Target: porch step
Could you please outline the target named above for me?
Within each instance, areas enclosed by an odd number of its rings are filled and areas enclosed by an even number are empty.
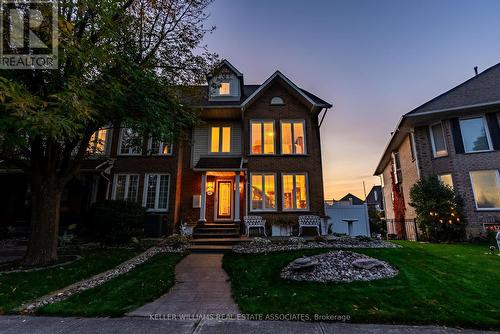
[[[241,242],[241,240],[239,237],[235,237],[217,238],[210,237],[208,238],[194,238],[192,241],[192,245],[200,245],[207,246],[218,245],[216,246],[223,245],[230,246],[235,245]]]
[[[190,251],[194,253],[224,253],[229,252],[233,249],[231,245],[191,245],[189,248]]]
[[[228,223],[224,224],[222,222],[218,224],[206,224],[198,225],[194,228],[193,235],[193,239],[216,239],[239,238],[239,224],[232,223]]]

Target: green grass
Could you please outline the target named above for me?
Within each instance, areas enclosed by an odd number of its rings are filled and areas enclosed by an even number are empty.
[[[90,289],[60,302],[43,307],[38,310],[38,314],[52,315],[75,316],[110,316],[114,317],[121,316],[128,312],[137,308],[157,298],[166,293],[175,282],[175,274],[174,267],[183,256],[180,254],[160,254],[123,275],[113,279],[96,288]]]
[[[82,258],[71,264],[37,271],[12,273],[8,274],[0,274],[0,314],[7,313],[12,313],[20,306],[24,303],[37,298],[81,280],[92,276],[103,271],[110,269],[135,255],[137,251],[125,249],[96,249],[83,251],[79,254]]]
[[[307,250],[254,255],[226,254],[223,262],[224,268],[231,278],[232,289],[237,303],[243,313],[280,314],[304,314],[349,315],[352,322],[376,323],[431,324],[477,328],[500,329],[500,257],[484,254],[489,251],[487,246],[422,244],[411,242],[399,242],[405,248],[393,249],[359,249],[353,250],[388,262],[399,269],[399,274],[393,278],[369,282],[335,283],[321,284],[317,283],[284,281],[279,275],[282,268],[292,260],[304,254],[309,255],[325,252],[330,250]]]

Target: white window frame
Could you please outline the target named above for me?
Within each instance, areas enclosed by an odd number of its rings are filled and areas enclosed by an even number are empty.
[[[153,152],[152,149],[152,144],[153,138],[150,136],[148,140],[148,143],[147,148],[151,155],[164,156],[172,156],[173,154],[173,145],[170,141],[170,143],[166,143],[162,141],[158,141],[159,143],[159,148],[158,152]],[[165,145],[169,145],[170,147],[168,153],[164,154],[163,151]]]
[[[98,129],[100,130],[95,131],[93,135],[97,134],[93,141],[90,141],[88,147],[88,152],[92,155],[102,156],[103,155],[109,155],[110,147],[111,147],[112,129],[111,127],[106,127],[102,128]],[[98,138],[98,132],[100,132],[101,131],[106,131],[106,135],[104,141],[104,147],[103,152],[97,152]]]
[[[217,93],[218,93],[219,96],[231,96],[231,82],[229,81],[224,81],[220,82]],[[227,84],[229,89],[227,94],[223,93],[221,93],[222,86],[223,84]]]
[[[130,148],[128,149],[128,153],[122,153],[122,148],[123,134],[125,130],[130,129],[128,128],[121,128],[120,131],[118,146],[118,150],[117,155],[122,156],[138,156],[142,155],[142,147],[143,139],[141,138],[140,142],[141,144],[139,148],[139,152],[132,152],[132,148]]]
[[[445,129],[444,125],[442,121],[440,121],[429,125],[429,131],[433,155],[434,158],[446,157],[449,153],[446,140]],[[432,128],[433,126],[437,125],[441,125],[442,132],[444,145],[445,147],[445,153],[442,154],[438,154],[436,148],[435,144],[434,135]]]
[[[491,138],[490,136],[488,124],[486,119],[484,115],[479,115],[481,116],[467,117],[459,118],[459,125],[462,138],[463,148],[464,146],[464,152],[468,154],[487,152],[489,152],[493,151],[493,147]],[[471,151],[467,151],[465,140],[465,137],[462,131],[462,121],[464,121],[472,119],[477,119],[479,118],[483,119],[482,120],[483,126],[484,126],[489,149],[485,150]]]
[[[225,155],[232,154],[233,148],[232,150],[232,145],[233,127],[230,125],[210,125],[209,128],[209,136],[208,149],[208,153],[214,155]],[[230,128],[229,139],[229,148],[230,148],[229,152],[222,152],[223,140],[222,135],[223,137],[223,128],[226,127]],[[219,128],[219,144],[218,142],[219,151],[217,152],[212,152],[212,129],[214,128]]]
[[[310,194],[308,177],[308,173],[306,172],[283,172],[285,173],[281,173],[281,188],[282,206],[282,210],[287,212],[292,211],[301,211],[303,212],[310,211]],[[296,175],[305,175],[306,185],[306,196],[307,194],[306,201],[306,208],[302,209],[303,208],[296,208],[297,203],[296,202]],[[285,199],[284,192],[284,176],[286,175],[293,175],[293,204],[294,208],[288,209],[286,209],[284,203]]]
[[[277,188],[277,175],[276,173],[268,172],[257,172],[253,173],[250,173],[250,187],[249,204],[250,212],[276,212],[277,210],[278,199]],[[254,175],[259,175],[261,176],[262,186],[262,190],[263,194],[262,199],[262,209],[253,209],[252,206],[252,195],[251,193],[253,189],[253,185],[252,181]],[[265,205],[265,177],[266,175],[270,175],[274,176],[274,183],[275,203],[275,208],[266,208]]]
[[[307,155],[307,135],[306,124],[305,119],[285,119],[280,121],[280,151],[282,155],[288,155],[286,156],[295,155],[301,156],[302,155]],[[282,124],[285,123],[290,123],[292,124],[291,128],[292,140],[292,153],[283,153],[283,149]],[[304,152],[302,153],[295,153],[295,137],[293,124],[295,123],[302,123],[303,127],[304,137]]]
[[[143,196],[142,204],[144,208],[145,207],[148,212],[168,212],[169,210],[170,189],[171,181],[171,175],[167,173],[147,173],[144,175]],[[149,176],[156,176],[157,180],[155,192],[155,201],[154,208],[146,208],[147,199],[147,194],[148,180]],[[167,201],[166,208],[158,208],[159,204],[160,182],[159,183],[160,176],[168,176],[167,195],[166,199]]]
[[[265,155],[266,156],[271,156],[276,155],[277,150],[276,149],[276,133],[277,135],[275,120],[273,119],[254,119],[250,120],[250,136],[249,151],[250,155],[259,156]],[[264,141],[265,137],[264,130],[264,123],[270,123],[268,122],[272,122],[273,126],[273,148],[274,152],[272,153],[264,153]],[[253,136],[252,127],[253,123],[259,123],[261,126],[261,137],[262,149],[262,153],[253,153],[252,150],[252,146]]]
[[[134,174],[136,173],[128,174],[124,173],[114,174],[113,183],[112,196],[110,197],[114,200],[116,200],[116,195],[117,181],[119,176],[126,176],[126,179],[124,193],[124,201],[129,201],[128,196],[128,192],[130,184],[130,176],[137,176],[137,191],[136,196],[135,198],[130,200],[136,202],[138,197],[140,180],[140,174]]]
[[[500,171],[497,169],[485,169],[483,170],[475,170],[469,171],[469,178],[471,183],[471,187],[473,192],[475,205],[477,211],[499,211],[500,207],[490,208],[479,208],[478,206],[476,193],[474,189],[474,185],[472,175],[473,172],[482,171],[494,171],[496,174],[497,183],[497,187],[500,192]]]
[[[444,173],[441,173],[437,175],[438,179],[442,182],[444,183],[444,181],[442,179],[443,176],[448,175],[452,178],[451,179],[452,183],[451,188],[454,189],[454,185],[453,174],[454,173],[448,172]]]

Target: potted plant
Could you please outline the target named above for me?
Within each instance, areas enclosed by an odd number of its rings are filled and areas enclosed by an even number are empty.
[[[289,219],[279,218],[272,222],[272,236],[278,236],[287,237],[292,235],[292,231],[294,223],[293,221]]]

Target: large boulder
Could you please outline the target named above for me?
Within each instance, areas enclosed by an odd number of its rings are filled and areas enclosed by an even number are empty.
[[[365,269],[370,270],[377,267],[384,266],[384,263],[376,259],[359,259],[354,261],[353,260],[352,265],[355,267],[361,269]]]

